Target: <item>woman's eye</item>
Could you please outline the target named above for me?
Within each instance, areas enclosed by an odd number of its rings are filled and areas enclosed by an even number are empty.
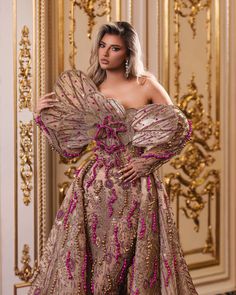
[[[111,48],[115,50],[113,51],[119,51],[119,48],[115,47]]]
[[[100,43],[99,46],[100,47],[104,46],[105,45]]]

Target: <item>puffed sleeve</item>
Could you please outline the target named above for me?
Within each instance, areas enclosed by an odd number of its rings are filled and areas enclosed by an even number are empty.
[[[149,105],[137,113],[132,124],[134,132],[132,143],[135,146],[144,148],[144,151],[141,157],[145,162],[146,165],[150,165],[150,172],[158,168],[168,161],[174,156],[180,153],[188,140],[190,140],[192,131],[191,122],[179,108],[175,105],[154,104]]]
[[[68,70],[61,73],[56,82],[53,89],[56,98],[53,107],[47,108],[42,110],[39,116],[35,116],[35,121],[36,123],[47,138],[50,145],[62,156],[66,158],[79,157],[86,147],[91,142],[91,138],[88,133],[91,126],[86,120],[87,111],[89,108],[86,98],[88,94],[95,91],[96,87],[92,80],[87,78],[87,77],[82,71]]]
[[[79,148],[71,148],[67,145],[66,144],[66,140],[60,141],[60,139],[56,132],[57,128],[56,127],[57,123],[55,121],[54,126],[54,128],[51,128],[45,124],[43,120],[41,115],[34,116],[34,120],[37,125],[43,133],[47,139],[49,144],[52,148],[54,150],[59,153],[62,157],[67,158],[72,158],[80,156],[87,146],[87,144]]]
[[[35,117],[35,123],[39,126],[53,148],[63,157],[70,158],[80,156],[83,151],[92,146],[95,137],[97,133],[97,126],[103,122],[105,117],[109,114],[118,120],[123,120],[125,116],[117,102],[111,99],[107,100],[102,95],[97,89],[94,83],[86,74],[79,70],[68,70],[60,74],[54,86],[55,100],[53,106],[42,110],[40,116]]]

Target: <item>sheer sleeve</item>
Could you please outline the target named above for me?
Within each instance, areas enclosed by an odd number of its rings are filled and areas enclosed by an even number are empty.
[[[171,105],[151,104],[149,107],[137,113],[133,122],[134,134],[132,142],[134,146],[144,147],[144,151],[140,157],[145,167],[148,168],[149,173],[160,167],[174,156],[180,153],[188,140],[190,140],[192,131],[191,122],[177,106]]]
[[[111,99],[107,100],[97,90],[96,86],[93,81],[86,76],[81,70],[68,70],[60,74],[54,86],[54,92],[57,99],[55,101],[54,106],[43,110],[39,116],[35,118],[35,122],[39,126],[53,148],[62,156],[68,158],[72,158],[80,155],[84,148],[90,144],[94,139],[96,135],[98,125],[103,123],[108,114],[114,116],[115,119],[120,120],[124,120],[126,116],[117,101]]]
[[[46,137],[50,146],[52,147],[52,149],[59,153],[62,157],[67,158],[72,158],[80,156],[87,146],[87,144],[79,148],[72,148],[71,149],[69,145],[66,145],[66,141],[59,141],[58,136],[56,130],[56,125],[54,125],[54,128],[51,128],[44,123],[41,115],[34,116],[34,120],[37,125]]]

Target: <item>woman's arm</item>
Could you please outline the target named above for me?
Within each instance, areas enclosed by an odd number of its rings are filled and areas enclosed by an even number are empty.
[[[146,88],[145,90],[148,95],[149,98],[152,102],[153,103],[171,105],[173,105],[173,103],[169,95],[163,86],[156,80],[153,79],[155,78],[149,78],[145,81],[147,82],[144,84]]]
[[[121,175],[120,179],[123,181],[133,181],[142,176],[146,176],[151,173],[158,168],[171,159],[175,155],[180,153],[186,143],[190,138],[192,130],[191,123],[181,111],[181,110],[174,106],[170,97],[163,87],[156,81],[152,79],[147,79],[146,83],[146,91],[148,91],[149,96],[153,103],[160,105],[171,105],[168,107],[173,108],[171,112],[172,114],[171,116],[167,115],[165,120],[161,112],[159,117],[157,113],[157,118],[165,121],[163,129],[160,126],[160,133],[166,136],[167,132],[169,134],[166,138],[171,138],[162,143],[161,144],[157,137],[156,144],[152,146],[148,145],[145,149],[143,154],[140,157],[134,158],[122,169],[119,171]],[[174,129],[172,132],[170,120],[177,121]],[[171,131],[168,130],[170,127]]]

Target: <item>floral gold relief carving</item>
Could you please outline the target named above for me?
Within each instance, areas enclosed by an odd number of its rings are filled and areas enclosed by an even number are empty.
[[[193,34],[193,38],[197,37],[196,36],[196,20],[199,13],[203,10],[210,7],[211,3],[211,0],[204,0],[206,1],[200,0],[176,0],[175,3],[175,13],[180,15],[181,17],[188,18],[188,22],[192,30]]]
[[[78,51],[74,36],[76,28],[75,6],[76,7],[77,7],[87,15],[88,19],[88,26],[87,35],[90,40],[91,38],[93,28],[96,24],[96,23],[95,19],[98,17],[102,17],[108,15],[110,15],[111,9],[111,1],[109,0],[71,0],[71,8],[69,14],[69,18],[71,22],[69,36],[69,42],[71,47],[71,51],[69,55],[69,61],[72,68],[75,68],[75,57]]]
[[[19,270],[17,266],[15,269],[15,275],[19,277],[22,281],[27,282],[33,277],[38,270],[38,268],[37,261],[35,261],[33,269],[29,264],[31,260],[29,253],[29,247],[26,243],[23,248],[21,262],[23,265],[21,270]]]
[[[102,17],[109,14],[111,10],[111,2],[106,0],[77,0],[73,1],[74,5],[77,5],[80,9],[84,11],[88,17],[88,36],[90,40],[91,38],[92,29],[96,23],[95,20],[96,17]]]
[[[204,96],[199,94],[193,75],[191,82],[188,86],[189,92],[180,98],[179,106],[192,122],[193,128],[193,134],[192,139],[186,146],[184,152],[173,160],[171,162],[172,167],[178,170],[180,172],[167,174],[165,178],[167,189],[172,201],[175,199],[184,199],[185,206],[180,206],[179,210],[183,211],[186,217],[193,220],[194,224],[194,230],[198,233],[200,225],[200,216],[203,209],[208,208],[208,231],[206,241],[204,246],[202,249],[202,253],[211,253],[215,256],[215,252],[212,233],[211,218],[211,201],[219,195],[220,176],[219,171],[215,169],[210,169],[215,160],[212,153],[220,149],[219,138],[219,122],[214,122],[210,115],[205,113],[204,107],[202,101]]]
[[[79,158],[69,159],[71,160],[61,157],[60,158],[59,164],[64,164],[70,166],[65,170],[64,174],[68,179],[70,181],[64,181],[63,183],[59,183],[58,185],[59,191],[59,203],[61,204],[72,181],[74,179],[77,168],[75,165],[79,160]]]
[[[219,229],[217,225],[219,217],[220,177],[219,161],[215,161],[220,150],[220,112],[219,108],[220,104],[219,77],[219,51],[218,47],[219,41],[219,22],[212,22],[212,13],[215,21],[219,19],[217,1],[205,0],[174,0],[172,9],[173,13],[173,71],[174,96],[175,101],[179,107],[192,122],[192,126],[193,132],[191,140],[180,155],[171,160],[172,171],[164,176],[167,192],[172,200],[176,205],[176,210],[177,228],[180,224],[180,213],[182,212],[185,217],[193,222],[195,235],[200,232],[204,234],[202,242],[195,248],[184,251],[185,255],[200,254],[209,254],[213,258],[210,262],[206,260],[201,262],[190,265],[190,268],[196,268],[205,265],[217,264],[219,260]],[[190,50],[197,46],[202,51],[200,56],[205,57],[206,61],[202,71],[205,74],[200,78],[201,68],[195,61],[190,67],[186,67],[186,61],[182,63],[185,52]],[[205,38],[196,38],[198,32],[205,34]],[[184,36],[187,40],[188,48],[182,41]],[[191,31],[184,29],[190,25]],[[202,44],[202,40],[205,40],[205,44]],[[203,227],[208,229],[205,232]],[[201,42],[200,46],[196,42]],[[192,43],[189,41],[193,38]],[[185,74],[182,75],[183,70]],[[187,85],[186,80],[189,81]],[[191,69],[190,73],[187,72]]]
[[[26,206],[28,206],[31,200],[32,183],[33,171],[33,138],[32,140],[33,132],[33,125],[32,120],[28,123],[24,123],[20,121],[20,173],[22,181],[21,185],[21,189],[23,193],[23,201]]]
[[[19,80],[19,109],[21,110],[26,109],[28,108],[31,112],[32,106],[32,100],[31,73],[31,59],[30,46],[31,44],[29,38],[29,30],[27,26],[24,26],[22,30],[22,34],[21,39],[19,43],[20,47],[19,58],[19,76],[18,74]]]

